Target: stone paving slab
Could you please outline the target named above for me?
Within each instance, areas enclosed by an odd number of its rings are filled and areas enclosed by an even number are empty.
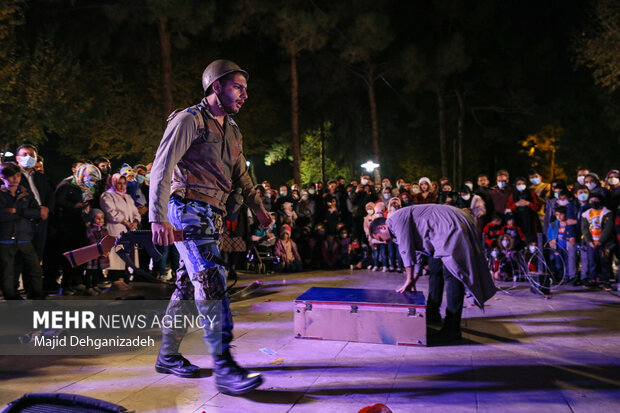
[[[403,281],[401,274],[346,270],[334,272],[313,272],[262,276],[263,286],[256,295],[233,303],[235,327],[235,356],[241,365],[263,374],[266,383],[257,390],[242,397],[232,397],[218,393],[213,381],[210,356],[204,355],[201,331],[194,331],[185,338],[182,350],[193,362],[203,367],[201,378],[185,379],[154,373],[153,366],[155,356],[151,354],[119,354],[91,357],[0,357],[0,406],[28,392],[69,392],[104,399],[141,412],[206,412],[355,412],[367,405],[385,402],[395,413],[416,411],[433,412],[607,412],[620,411],[620,296],[618,292],[591,291],[571,286],[558,287],[549,300],[531,293],[526,283],[508,284],[490,300],[484,312],[474,307],[465,308],[463,314],[463,340],[457,345],[434,347],[403,347],[377,344],[297,339],[293,337],[293,300],[311,286],[393,289]],[[254,274],[242,274],[242,287],[259,277]],[[266,346],[278,353],[269,356],[259,350]],[[419,283],[421,290],[427,290],[424,277]],[[133,291],[151,287],[137,285]]]

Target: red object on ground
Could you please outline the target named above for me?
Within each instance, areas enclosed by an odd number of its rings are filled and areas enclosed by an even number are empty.
[[[386,405],[379,403],[371,406],[367,406],[361,409],[358,413],[393,413],[391,409],[389,409]]]

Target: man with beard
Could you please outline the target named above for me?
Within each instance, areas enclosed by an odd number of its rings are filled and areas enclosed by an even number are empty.
[[[151,171],[149,215],[153,233],[153,242],[157,245],[171,245],[174,241],[173,230],[205,229],[220,234],[229,196],[236,188],[240,188],[243,201],[254,213],[264,229],[272,224],[272,217],[264,208],[250,177],[242,151],[242,136],[231,116],[238,113],[247,98],[247,82],[249,75],[236,64],[227,60],[216,60],[207,66],[202,75],[202,82],[205,96],[199,104],[176,112],[170,116]],[[261,376],[239,367],[233,359],[230,352],[233,325],[229,299],[226,293],[226,275],[224,269],[212,262],[211,257],[219,255],[218,246],[211,240],[184,240],[175,244],[185,265],[177,272],[176,289],[168,306],[167,315],[174,316],[185,312],[183,300],[195,300],[197,311],[208,320],[216,316],[215,325],[221,328],[221,334],[206,322],[204,336],[208,350],[214,357],[213,373],[218,391],[229,394],[241,394],[252,390],[262,383]],[[160,373],[174,374],[181,377],[191,377],[199,374],[199,367],[192,364],[179,353],[178,349],[186,330],[162,328],[162,344],[155,368]],[[210,300],[221,301],[221,314],[211,314]]]

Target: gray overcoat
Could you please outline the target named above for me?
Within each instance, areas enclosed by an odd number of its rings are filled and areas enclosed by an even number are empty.
[[[476,229],[476,224],[473,217],[465,211],[451,206],[432,204],[410,206],[401,209],[392,214],[387,220],[387,224],[401,255],[404,265],[414,267],[414,272],[418,274],[421,267],[420,259],[423,253],[428,254],[441,259],[446,269],[464,284],[467,296],[474,299],[475,304],[482,308],[485,302],[495,294],[496,288],[493,281],[484,256],[482,241]]]

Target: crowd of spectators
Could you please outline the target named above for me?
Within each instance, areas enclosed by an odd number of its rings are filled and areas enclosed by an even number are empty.
[[[537,171],[531,170],[528,176],[512,178],[505,169],[491,177],[482,174],[456,185],[444,177],[437,181],[422,177],[414,181],[384,179],[374,183],[369,175],[347,181],[343,176],[324,182],[312,182],[302,187],[297,185],[273,187],[267,180],[255,186],[276,224],[267,229],[261,228],[245,205],[227,217],[220,245],[223,257],[234,267],[241,268],[256,257],[270,257],[267,270],[291,272],[315,269],[366,269],[383,272],[403,272],[403,264],[396,244],[371,239],[368,232],[371,222],[378,217],[388,217],[400,208],[418,204],[445,204],[466,210],[475,219],[481,238],[492,260],[509,257],[516,251],[536,247],[541,241],[554,251],[550,260],[576,285],[611,287],[613,257],[619,255],[620,225],[620,186],[618,169],[609,171],[603,179],[589,170],[580,169],[572,181],[557,179],[547,184]],[[19,279],[27,296],[38,299],[50,293],[69,295],[99,295],[108,288],[126,290],[131,288],[132,272],[114,251],[74,269],[61,253],[95,243],[106,235],[116,236],[125,231],[148,228],[148,202],[150,165],[123,165],[115,170],[107,158],[76,160],[72,166],[72,173],[54,187],[45,174],[44,161],[34,146],[26,144],[17,148],[15,161],[0,164],[0,269],[2,293],[5,299],[20,299]],[[145,252],[136,250],[133,255],[135,266],[149,270],[153,278],[169,281],[179,265],[178,253],[171,247],[158,247],[163,256],[161,261],[153,262]],[[502,268],[492,268],[497,279],[504,275]]]

